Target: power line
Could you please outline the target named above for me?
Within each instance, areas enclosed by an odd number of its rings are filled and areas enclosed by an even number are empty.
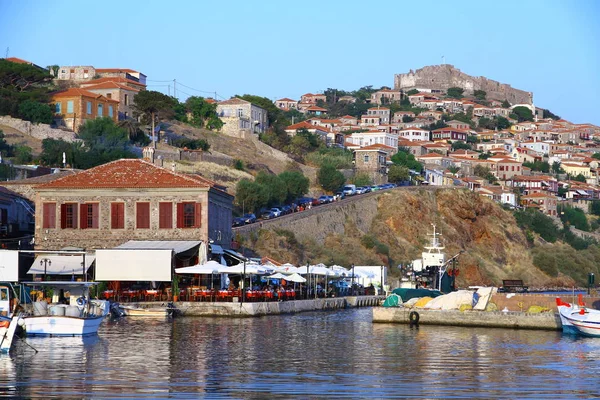
[[[192,90],[199,92],[204,93],[214,94],[216,92],[214,91],[207,91],[196,89],[194,88],[181,83],[180,81],[179,83],[180,85]]]

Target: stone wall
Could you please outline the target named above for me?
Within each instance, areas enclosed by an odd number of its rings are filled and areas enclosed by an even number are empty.
[[[0,125],[8,126],[24,134],[40,140],[49,138],[52,139],[61,139],[68,142],[73,142],[78,140],[74,132],[51,128],[50,125],[44,124],[37,124],[8,116],[0,116]]]
[[[459,87],[464,89],[466,94],[472,95],[475,90],[484,90],[487,94],[487,99],[493,99],[501,101],[507,100],[512,104],[532,104],[533,100],[533,93],[513,88],[509,85],[482,77],[473,77],[448,64],[423,67],[415,71],[411,70],[407,73],[394,75],[394,89],[407,91],[413,89],[440,89],[445,91],[451,87]]]

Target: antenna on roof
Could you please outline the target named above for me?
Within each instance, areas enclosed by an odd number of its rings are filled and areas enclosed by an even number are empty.
[[[446,56],[442,55],[442,65],[445,65],[445,57]]]
[[[5,58],[8,58],[9,52],[9,48],[7,45],[5,56]]]

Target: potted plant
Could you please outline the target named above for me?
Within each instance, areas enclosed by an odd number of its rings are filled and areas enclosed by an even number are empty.
[[[173,302],[177,302],[178,301],[179,289],[179,278],[177,275],[173,275],[172,284],[172,294]]]

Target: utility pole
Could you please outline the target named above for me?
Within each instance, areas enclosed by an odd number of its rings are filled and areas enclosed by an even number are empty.
[[[174,95],[173,97],[177,98],[176,91],[176,79],[173,80],[174,84]]]
[[[9,52],[9,48],[7,45],[5,56],[5,58],[8,58]]]
[[[215,90],[214,95],[214,100],[217,101],[217,93]]]
[[[168,85],[168,94],[170,97],[170,85]]]

